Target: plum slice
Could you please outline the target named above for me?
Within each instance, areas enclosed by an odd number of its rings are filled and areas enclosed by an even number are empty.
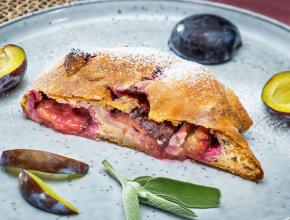
[[[172,31],[168,44],[170,49],[180,57],[203,64],[219,64],[230,60],[233,56],[237,48],[242,45],[240,33],[238,29],[234,24],[222,17],[210,14],[198,14],[187,17],[176,24]]]
[[[269,111],[279,116],[282,116],[288,119],[290,119],[290,71],[285,71],[274,75],[268,80],[263,89],[262,94],[261,96],[264,103],[268,108]]]
[[[15,45],[9,44],[0,49],[0,93],[1,93],[14,87],[20,82],[24,75],[26,70],[27,64],[25,52],[21,47]]]
[[[7,167],[9,172],[16,172],[22,169],[30,170],[36,174],[43,177],[62,178],[66,178],[82,176],[86,174],[89,169],[89,165],[83,162],[70,158],[59,155],[52,153],[43,151],[26,149],[15,149],[11,150],[7,150],[2,152],[0,163],[3,166]]]
[[[19,179],[20,189],[23,197],[27,201],[34,206],[45,211],[56,214],[61,215],[74,215],[80,212],[69,202],[62,198],[58,195],[47,185],[38,177],[26,170],[22,170],[19,175]]]

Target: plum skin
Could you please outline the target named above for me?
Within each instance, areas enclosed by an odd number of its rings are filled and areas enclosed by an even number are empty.
[[[26,201],[27,201],[34,206],[45,211],[56,214],[61,215],[74,215],[78,214],[77,212],[69,208],[63,204],[59,201],[52,197],[38,185],[30,175],[24,170],[23,169],[19,175],[19,180],[20,190],[22,195]]]
[[[8,90],[13,88],[21,81],[25,74],[27,67],[27,60],[25,55],[25,58],[21,65],[16,68],[16,69],[9,73],[4,75],[5,76],[0,77],[0,93],[1,93]],[[6,46],[10,46],[12,45],[8,45]],[[12,46],[14,46],[13,44]]]
[[[15,149],[3,151],[0,160],[0,165],[4,166],[17,168],[26,169],[55,174],[65,174],[72,175],[76,174],[83,175],[87,174],[89,169],[89,165],[83,162],[70,158],[44,151],[25,149]]]
[[[265,109],[272,115],[277,117],[277,119],[280,118],[280,119],[284,119],[285,121],[289,121],[290,123],[290,112],[288,113],[289,112],[285,112],[279,111],[274,109],[269,106],[263,101]]]
[[[221,17],[210,14],[198,14],[196,15],[192,15],[178,22],[172,31],[168,44],[170,49],[176,54],[182,58],[204,64],[218,64],[226,62],[232,59],[235,50],[242,45],[241,35],[237,27],[229,21]]]

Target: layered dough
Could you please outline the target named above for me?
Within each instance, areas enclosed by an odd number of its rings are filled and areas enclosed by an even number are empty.
[[[263,171],[259,163],[249,148],[242,134],[252,125],[252,121],[232,90],[226,88],[203,66],[174,57],[151,49],[129,48],[118,48],[116,49],[99,50],[93,55],[72,51],[59,65],[39,79],[35,84],[24,96],[22,102],[22,107],[27,116],[33,120],[64,133],[77,135],[97,140],[101,138],[138,150],[159,158],[184,160],[189,158],[227,170],[242,176],[248,179],[257,181],[263,177]]]

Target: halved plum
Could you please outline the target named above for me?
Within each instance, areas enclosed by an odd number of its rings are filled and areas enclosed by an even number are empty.
[[[264,103],[267,107],[270,112],[276,114],[276,115],[285,117],[290,120],[290,71],[285,71],[274,75],[268,80],[263,89],[262,94],[261,96]]]
[[[20,82],[24,75],[27,67],[27,63],[26,56],[24,49],[18,46],[12,44],[8,44],[0,49],[0,93],[1,93],[14,87]]]
[[[89,165],[80,161],[52,153],[43,151],[26,149],[15,149],[3,151],[1,156],[0,165],[5,166],[7,171],[11,173],[19,173],[23,169],[29,170],[37,175],[42,177],[56,179],[69,178],[81,176],[86,175],[89,169]]]
[[[29,203],[38,208],[46,211],[52,213],[60,215],[74,215],[80,212],[69,202],[64,199],[58,195],[47,185],[38,177],[26,170],[22,170],[19,176],[19,181],[21,192],[25,200],[27,200]]]
[[[219,64],[230,60],[233,56],[237,48],[242,45],[241,36],[237,27],[233,23],[222,17],[210,14],[198,14],[187,17],[179,22],[173,29],[168,43],[169,47],[174,53],[183,58],[203,64]]]

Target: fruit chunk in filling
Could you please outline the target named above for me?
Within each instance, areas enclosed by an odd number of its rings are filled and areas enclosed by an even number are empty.
[[[37,105],[36,111],[40,118],[42,119],[43,123],[60,131],[64,133],[73,134],[79,134],[89,126],[92,124],[92,121],[88,111],[84,109],[73,108],[66,104],[60,104],[51,99],[45,99]]]
[[[176,126],[169,122],[158,123],[148,118],[148,113],[147,109],[137,108],[133,110],[128,114],[116,109],[106,109],[98,105],[91,105],[80,103],[80,108],[64,103],[59,103],[52,99],[38,92],[31,91],[28,96],[28,100],[26,103],[26,112],[29,117],[37,122],[53,128],[63,133],[82,136],[93,139],[97,139],[99,137],[104,138],[122,145],[133,147],[150,155],[160,158],[174,159],[181,160],[189,158],[204,161],[209,160],[220,154],[221,147],[215,133],[205,128],[186,123]]]
[[[37,92],[31,91],[28,97],[27,105],[28,113],[27,111],[28,116],[39,123],[44,124],[45,126],[54,128],[54,129],[66,134],[72,134],[94,139],[96,135],[95,131],[98,126],[97,122],[92,120],[89,110],[82,108],[74,108],[68,104],[59,103],[54,100],[47,97]]]

